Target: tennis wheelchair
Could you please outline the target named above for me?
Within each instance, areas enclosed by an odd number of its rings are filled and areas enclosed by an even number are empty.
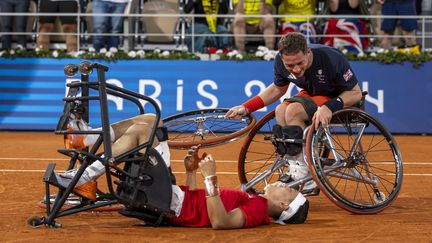
[[[46,216],[31,216],[26,222],[33,227],[43,226],[54,227],[62,227],[57,218],[85,211],[116,205],[121,205],[119,211],[122,215],[144,220],[146,224],[155,226],[164,225],[173,214],[170,209],[172,186],[175,182],[175,178],[159,153],[152,146],[156,136],[160,142],[168,139],[168,145],[173,149],[187,149],[194,145],[209,146],[214,146],[223,142],[236,140],[247,133],[255,124],[255,117],[251,115],[247,116],[240,120],[225,120],[224,116],[228,109],[208,109],[185,112],[163,119],[164,127],[157,126],[161,120],[159,107],[153,99],[147,96],[107,83],[105,75],[109,68],[101,64],[84,61],[77,65],[69,64],[64,67],[65,76],[72,77],[79,73],[82,79],[67,84],[68,90],[67,95],[64,99],[64,108],[55,130],[56,134],[65,136],[69,134],[97,134],[98,138],[93,146],[83,149],[62,148],[57,151],[70,158],[67,170],[76,168],[77,172],[67,187],[61,186],[55,176],[55,163],[50,163],[42,177],[45,184],[45,199]],[[120,155],[113,156],[110,131],[110,115],[108,103],[108,95],[122,98],[136,106],[138,114],[145,114],[144,105],[145,101],[152,106],[151,112],[156,117],[148,141]],[[79,194],[74,189],[87,166],[97,160],[104,164],[108,191],[97,188],[96,198],[92,199]],[[68,123],[72,115],[81,117],[88,123],[90,112],[90,102],[95,102],[100,114],[100,122],[103,129],[97,130],[77,131],[68,129]],[[73,206],[65,207],[65,203],[70,196],[78,197],[80,201]],[[97,81],[90,81],[90,76],[95,69],[97,74]],[[56,194],[51,194],[53,188],[57,189]]]
[[[316,129],[314,122],[303,131],[303,139],[281,139],[286,144],[293,143],[302,144],[302,156],[309,169],[310,174],[301,178],[287,182],[290,187],[299,188],[302,193],[308,196],[316,195],[321,192],[339,207],[355,214],[375,214],[390,206],[392,202],[396,199],[401,188],[403,176],[403,168],[401,155],[395,140],[390,132],[376,119],[364,111],[364,103],[367,92],[363,92],[362,101],[355,107],[342,109],[334,113],[329,125],[324,128],[320,123]],[[289,171],[290,158],[285,155],[279,154],[274,144],[282,141],[272,134],[272,128],[276,123],[274,110],[263,116],[249,132],[242,147],[238,161],[238,174],[242,190],[254,193],[262,193],[267,184],[281,180]],[[316,184],[315,190],[306,189],[305,185],[313,180]]]

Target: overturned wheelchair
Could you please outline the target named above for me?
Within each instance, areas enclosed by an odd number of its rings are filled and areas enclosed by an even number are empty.
[[[364,111],[364,99],[368,92],[363,92],[363,98],[358,107],[346,108],[335,112],[328,126],[324,127],[320,125],[316,130],[314,122],[304,130],[300,138],[283,138],[273,135],[273,128],[276,123],[275,112],[270,112],[260,119],[247,135],[240,153],[238,161],[238,173],[242,190],[255,193],[261,193],[266,185],[275,181],[284,181],[291,187],[297,187],[306,195],[316,195],[321,192],[339,207],[355,214],[372,214],[380,212],[389,206],[396,199],[401,188],[403,172],[402,159],[397,145],[391,133],[376,119]],[[277,151],[277,144],[291,145],[289,144],[297,144],[301,146],[300,160],[305,161],[310,172],[293,180],[287,177],[291,166],[296,163],[292,157]]]
[[[149,225],[164,225],[173,214],[170,208],[172,188],[175,178],[160,153],[152,146],[156,138],[160,141],[167,141],[170,148],[184,149],[199,144],[203,147],[211,146],[238,139],[253,127],[256,119],[251,115],[237,121],[223,119],[227,109],[208,109],[185,112],[163,119],[163,127],[158,126],[161,120],[159,107],[155,101],[149,97],[107,83],[105,77],[108,67],[95,63],[83,62],[78,65],[69,64],[64,69],[66,76],[73,76],[80,72],[81,80],[68,83],[69,90],[67,95],[64,99],[64,109],[54,133],[65,136],[75,134],[97,135],[97,139],[92,146],[85,148],[62,148],[57,151],[70,158],[67,170],[76,169],[76,173],[67,186],[62,186],[56,175],[54,163],[49,164],[44,175],[46,216],[33,216],[28,219],[28,224],[34,227],[42,225],[53,227],[59,227],[63,226],[56,219],[64,216],[117,204],[122,205],[120,213],[126,216],[142,219]],[[154,120],[148,140],[130,150],[114,157],[110,129],[110,116],[108,110],[108,95],[119,97],[136,105],[138,114],[145,114],[143,103],[147,102],[151,104]],[[105,170],[108,192],[104,192],[97,187],[94,198],[78,191],[76,186],[87,167],[96,161],[102,162]],[[73,117],[81,117],[88,123],[90,102],[94,102],[99,106],[101,129],[84,130],[74,130],[68,129],[68,124]],[[64,207],[65,203],[74,193],[80,200],[75,206]],[[97,81],[89,81],[94,69],[97,74]],[[57,192],[53,198],[52,188],[56,188]]]

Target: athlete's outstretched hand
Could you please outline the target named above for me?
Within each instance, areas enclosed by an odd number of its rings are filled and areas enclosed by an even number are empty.
[[[189,149],[187,154],[184,159],[184,164],[186,171],[192,172],[198,169],[198,165],[200,161],[204,159],[207,155],[205,152],[201,155],[201,157],[198,155],[199,151],[200,145],[196,145],[198,146],[193,146]]]
[[[329,123],[332,117],[332,111],[325,105],[323,105],[319,107],[318,108],[314,115],[312,120],[315,122],[315,129],[317,129],[320,123],[321,123],[323,127],[326,127]]]
[[[238,105],[238,106],[233,107],[226,113],[224,118],[227,119],[233,119],[238,120],[245,116],[249,113],[246,108],[242,105]]]

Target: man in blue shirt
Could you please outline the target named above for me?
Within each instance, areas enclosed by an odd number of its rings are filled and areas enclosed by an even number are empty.
[[[332,113],[345,107],[353,106],[361,100],[362,93],[355,75],[344,55],[339,51],[331,47],[320,45],[308,45],[305,36],[300,33],[292,32],[281,38],[278,44],[279,52],[275,57],[274,68],[274,82],[261,93],[241,105],[231,108],[226,115],[226,119],[237,119],[274,102],[280,98],[287,92],[289,84],[293,83],[302,90],[292,98],[286,99],[275,108],[275,115],[277,123],[273,128],[275,138],[294,139],[303,139],[303,129],[313,120],[316,126],[321,123],[324,127],[329,123],[332,117]],[[281,141],[276,144],[278,154],[289,156],[291,178],[296,180],[305,176],[308,172],[306,164],[302,159],[302,144],[290,144],[286,146]]]

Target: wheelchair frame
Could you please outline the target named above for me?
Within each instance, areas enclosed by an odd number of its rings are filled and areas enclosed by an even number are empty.
[[[137,167],[132,163],[137,162],[148,164],[149,156],[155,157],[159,164],[166,168],[165,164],[159,154],[152,147],[156,134],[157,127],[160,121],[160,109],[158,105],[152,98],[106,83],[105,74],[109,68],[103,65],[84,61],[78,66],[71,64],[65,66],[64,71],[67,76],[73,76],[79,71],[81,75],[81,81],[68,84],[69,90],[68,95],[63,99],[65,103],[63,114],[60,118],[54,133],[61,135],[76,134],[99,134],[100,136],[90,150],[86,149],[58,149],[59,152],[71,158],[67,170],[73,169],[78,161],[82,162],[68,188],[62,188],[57,182],[54,171],[55,163],[50,163],[43,177],[45,188],[46,217],[33,216],[28,219],[28,225],[35,227],[42,225],[54,227],[61,227],[62,225],[55,221],[56,218],[117,203],[124,204],[127,208],[138,209],[121,212],[123,215],[153,221],[152,225],[160,225],[166,217],[172,213],[168,204],[161,208],[159,201],[170,202],[171,192],[171,177],[167,168],[165,175],[170,181],[168,189],[166,183],[162,183],[170,199],[148,202],[142,203],[143,196],[139,194],[140,182],[147,182],[137,174],[142,173],[146,174],[157,173],[151,168],[159,165],[147,166],[144,173],[141,165]],[[186,149],[199,144],[203,147],[213,146],[240,138],[244,135],[254,126],[256,121],[254,115],[249,115],[240,120],[225,120],[224,115],[229,109],[220,108],[189,111],[168,117],[163,120],[164,124],[168,131],[175,131],[176,133],[169,137],[168,143],[171,148]],[[148,141],[120,155],[113,157],[111,143],[107,96],[108,94],[129,100],[138,107],[140,114],[144,114],[144,108],[140,100],[148,102],[155,108],[155,121]],[[101,161],[105,166],[105,171],[109,192],[105,194],[98,189],[98,196],[94,202],[81,196],[81,204],[62,210],[62,207],[72,192],[87,166],[92,162],[97,160]],[[78,112],[84,121],[88,122],[89,114],[89,104],[91,100],[99,101],[101,116],[102,130],[78,131],[67,130],[67,125],[71,112]],[[52,206],[50,200],[50,185],[57,186],[59,190]],[[134,189],[133,196],[124,199],[121,185],[128,190]],[[89,77],[93,69],[97,70],[98,82],[90,82]],[[112,176],[120,178],[117,189],[118,193],[114,190]],[[130,158],[143,149],[147,149],[145,154],[138,158]],[[99,96],[89,96],[89,89],[99,92]],[[120,163],[125,163],[124,170],[116,165]],[[84,108],[77,110],[77,101]],[[96,153],[103,145],[103,153]],[[80,88],[82,92],[81,96],[77,96]],[[149,210],[152,213],[146,214]]]
[[[82,62],[79,67],[69,63],[65,68],[65,74],[68,76],[74,76],[79,70],[81,74],[81,82],[74,82],[67,84],[69,88],[68,96],[64,98],[65,104],[64,111],[55,130],[56,134],[64,135],[71,134],[98,134],[100,135],[96,142],[92,147],[90,151],[73,149],[58,149],[58,152],[70,157],[69,165],[67,170],[74,168],[77,161],[81,162],[79,169],[69,185],[65,188],[60,187],[56,181],[54,172],[55,164],[51,162],[48,166],[43,177],[45,184],[46,217],[33,216],[28,219],[27,223],[34,227],[41,225],[53,227],[61,227],[62,225],[54,220],[57,218],[117,203],[134,206],[134,198],[127,199],[120,196],[118,192],[114,190],[112,176],[120,178],[120,176],[138,179],[133,176],[127,171],[117,166],[117,164],[125,162],[133,162],[138,160],[130,157],[145,148],[146,154],[153,153],[152,145],[155,138],[157,125],[160,120],[160,108],[152,98],[106,83],[105,74],[108,70],[108,67],[96,63]],[[155,121],[148,141],[129,151],[115,157],[112,156],[112,148],[110,134],[110,127],[108,111],[108,103],[107,96],[108,94],[123,98],[132,102],[138,107],[140,114],[144,114],[144,106],[138,101],[143,100],[150,103],[155,108]],[[62,210],[62,207],[69,196],[88,165],[95,160],[101,161],[105,166],[105,172],[107,179],[109,193],[100,193],[103,200],[96,200],[94,203],[87,199],[83,198],[81,204]],[[102,130],[98,131],[68,131],[66,128],[70,114],[76,105],[76,102],[82,102],[82,106],[86,107],[82,115],[83,119],[88,121],[88,102],[91,100],[99,100],[100,107]],[[144,208],[160,214],[162,218],[170,212],[165,208],[160,208],[147,204]],[[56,186],[59,189],[55,200],[51,207],[50,199],[50,185]],[[94,68],[97,72],[97,82],[89,82],[89,76]],[[95,90],[100,93],[98,96],[89,96],[89,89]],[[82,96],[77,96],[78,89],[82,89]],[[102,146],[103,152],[98,154],[98,149]]]
[[[363,110],[365,106],[361,105],[360,108],[346,108],[334,113],[332,120],[328,126],[324,128],[320,125],[317,130],[314,123],[304,130],[302,141],[303,147],[302,156],[308,167],[310,174],[299,179],[291,181],[286,184],[291,187],[297,187],[307,196],[315,196],[321,191],[336,205],[350,212],[358,214],[372,214],[380,212],[389,206],[397,197],[401,187],[403,172],[401,155],[396,143],[392,136],[381,123]],[[289,171],[289,159],[286,155],[279,155],[275,150],[274,143],[280,141],[271,134],[271,124],[275,124],[274,118],[275,114],[273,111],[266,114],[249,133],[243,144],[238,161],[238,174],[241,185],[241,190],[256,193],[261,193],[266,185],[279,179]],[[317,190],[302,190],[305,183],[313,180],[317,185]],[[368,136],[371,131],[375,132],[370,140]],[[348,138],[343,140],[344,131]],[[289,139],[282,142],[290,143]],[[369,146],[362,145],[369,142]],[[267,133],[264,128],[270,129]],[[348,149],[343,148],[347,145]],[[376,135],[376,141],[373,140]]]

